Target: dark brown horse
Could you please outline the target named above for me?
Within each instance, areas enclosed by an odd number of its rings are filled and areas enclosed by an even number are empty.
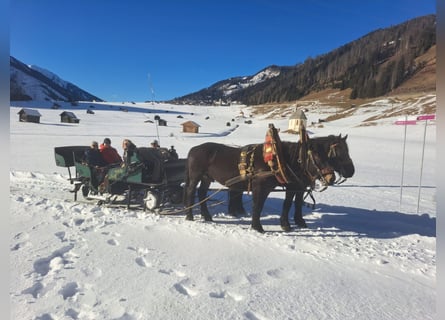
[[[355,168],[352,159],[350,158],[348,146],[346,142],[347,136],[343,137],[332,135],[325,137],[312,138],[311,143],[317,146],[317,150],[322,154],[327,156],[329,165],[339,174],[339,183],[343,182],[343,179],[349,178],[353,176],[355,172]],[[307,227],[306,223],[302,215],[303,197],[306,190],[302,190],[299,185],[289,184],[286,188],[286,194],[281,213],[280,221],[282,229],[286,231],[290,230],[290,226],[288,216],[289,211],[292,204],[292,201],[295,197],[294,206],[294,220],[297,226],[302,227]]]
[[[201,214],[206,221],[212,221],[206,203],[207,192],[212,181],[216,181],[223,185],[230,186],[231,192],[240,193],[246,190],[251,190],[253,199],[252,216],[252,228],[260,232],[265,232],[260,222],[260,217],[265,201],[272,190],[280,184],[268,165],[263,161],[263,144],[251,145],[239,148],[216,143],[204,143],[190,149],[187,159],[186,178],[184,192],[184,203],[187,209],[186,219],[193,220],[192,208],[194,201],[196,186],[200,183],[198,190],[198,198],[201,203]],[[317,178],[321,180],[327,185],[334,183],[335,175],[333,169],[328,163],[327,156],[322,157],[320,153],[312,147],[311,143],[307,146],[308,154],[306,163],[299,163],[300,143],[282,142],[281,147],[283,160],[290,181],[302,187],[312,186]],[[247,177],[243,180],[236,179],[240,176],[239,163],[242,150],[249,150],[249,163],[253,167],[252,178]]]
[[[344,137],[340,136],[331,135],[324,137],[311,138],[309,141],[312,146],[323,158],[327,158],[328,164],[338,173],[339,177],[338,182],[340,183],[345,179],[353,176],[355,169],[352,159],[350,158],[348,145],[346,144],[347,135]],[[292,182],[286,185],[286,195],[284,200],[280,219],[280,223],[283,230],[288,231],[291,229],[288,216],[290,208],[294,199],[294,221],[297,226],[303,228],[307,227],[306,223],[302,215],[303,197],[308,187],[299,183]],[[230,190],[229,195],[229,214],[236,216],[246,214],[242,202],[242,191],[236,190]]]

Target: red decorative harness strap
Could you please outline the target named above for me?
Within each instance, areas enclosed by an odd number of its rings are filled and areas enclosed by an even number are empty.
[[[278,131],[276,129],[273,124],[269,124],[269,129],[266,134],[265,141],[263,145],[263,156],[264,162],[268,164],[275,176],[277,180],[280,184],[285,184],[289,182],[286,176],[284,166],[282,162],[283,158],[281,152],[281,141],[278,135]]]
[[[274,155],[273,142],[272,136],[269,134],[269,130],[268,133],[266,135],[265,141],[263,147],[263,158],[265,163],[267,163],[272,160],[274,159]]]

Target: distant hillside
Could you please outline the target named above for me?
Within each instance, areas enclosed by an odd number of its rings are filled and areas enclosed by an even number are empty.
[[[379,29],[323,55],[308,59],[303,63],[292,66],[273,66],[265,68],[254,76],[238,77],[220,81],[209,87],[194,93],[174,99],[172,103],[179,103],[204,104],[235,101],[250,105],[288,102],[295,101],[315,92],[330,89],[344,90],[350,89],[349,99],[366,98],[374,98],[393,93],[414,92],[426,92],[435,90],[436,38],[436,15],[429,15],[410,20],[404,23],[384,29]]]
[[[10,56],[10,101],[29,100],[33,100],[42,101],[46,100],[51,101],[102,101],[101,99],[83,90],[71,83],[61,79],[56,75],[44,69],[34,66],[29,66]]]

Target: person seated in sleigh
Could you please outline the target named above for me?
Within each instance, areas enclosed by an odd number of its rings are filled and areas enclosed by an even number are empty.
[[[104,160],[99,150],[98,141],[92,141],[89,149],[85,150],[84,158],[83,162],[89,166],[91,171],[91,185],[96,189],[103,179],[106,173],[106,168],[107,164]]]
[[[99,150],[101,154],[103,159],[107,164],[109,166],[114,166],[119,165],[123,162],[121,157],[115,148],[111,146],[111,139],[109,138],[105,138],[103,142],[99,147]]]

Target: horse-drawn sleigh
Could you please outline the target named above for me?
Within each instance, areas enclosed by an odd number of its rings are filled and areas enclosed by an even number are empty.
[[[159,166],[153,166],[151,162],[158,150],[150,148],[138,148],[136,153],[134,153],[128,164],[120,164],[99,168],[92,167],[83,161],[83,155],[89,147],[85,146],[67,146],[54,148],[56,165],[68,169],[70,183],[74,185],[73,194],[76,202],[79,190],[87,200],[97,200],[101,204],[125,203],[129,208],[131,204],[142,205],[144,209],[153,210],[161,208],[169,204],[176,205],[182,203],[184,174],[186,159],[164,158]],[[71,173],[70,167],[75,167],[75,172]]]
[[[294,223],[300,227],[307,227],[302,215],[303,196],[305,192],[314,188],[316,181],[322,181],[324,188],[335,183],[335,172],[343,178],[350,178],[354,173],[354,166],[349,154],[346,137],[333,136],[311,139],[302,139],[298,142],[280,142],[276,128],[271,126],[268,132],[271,139],[263,144],[254,144],[241,147],[233,147],[216,143],[205,143],[191,148],[186,159],[173,159],[163,162],[161,168],[162,173],[156,173],[163,178],[156,181],[149,179],[154,175],[150,170],[151,166],[144,155],[150,152],[150,148],[138,148],[133,163],[127,166],[112,167],[107,170],[108,182],[104,190],[94,184],[94,174],[92,168],[80,161],[80,157],[87,148],[83,146],[55,147],[56,165],[68,168],[70,182],[74,185],[75,200],[80,189],[86,198],[98,199],[103,203],[113,203],[117,196],[125,195],[125,202],[129,207],[132,202],[140,203],[146,209],[153,210],[166,208],[170,204],[179,205],[183,203],[184,207],[175,212],[186,212],[186,220],[193,220],[193,208],[199,205],[202,217],[207,221],[213,220],[206,205],[208,198],[207,193],[212,182],[216,181],[226,188],[229,196],[228,213],[234,216],[245,213],[242,202],[242,194],[246,191],[252,191],[252,228],[260,232],[264,231],[260,222],[261,211],[270,192],[280,185],[286,189],[286,195],[280,220],[281,228],[286,231],[291,230],[288,214],[292,201],[295,197]],[[74,166],[76,171],[73,177],[69,169]],[[195,203],[196,187],[199,202]],[[274,156],[267,155],[267,150],[271,151]]]

